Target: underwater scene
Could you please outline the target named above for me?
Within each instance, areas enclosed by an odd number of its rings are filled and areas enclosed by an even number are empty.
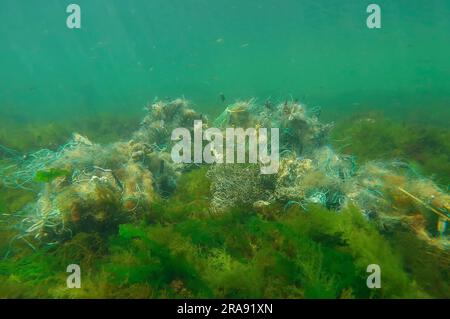
[[[0,299],[109,298],[167,299],[208,298],[339,299],[450,299],[450,125],[450,2],[446,0],[413,1],[401,0],[279,0],[47,0],[0,0]]]

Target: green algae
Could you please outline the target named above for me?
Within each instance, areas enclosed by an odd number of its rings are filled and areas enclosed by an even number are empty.
[[[22,293],[27,296],[38,297],[70,296],[75,297],[144,297],[163,298],[167,297],[190,298],[200,297],[239,298],[375,298],[416,297],[421,291],[405,268],[400,257],[396,255],[390,243],[353,208],[337,214],[320,207],[311,206],[306,213],[297,208],[273,213],[278,217],[270,220],[250,210],[236,209],[220,216],[198,217],[189,215],[174,224],[171,216],[160,216],[159,221],[121,225],[117,234],[102,239],[90,234],[80,234],[59,247],[28,253],[0,262],[0,277],[3,287],[10,287],[15,282],[21,283],[10,293],[17,294],[21,286],[34,289]],[[76,292],[64,290],[65,268],[70,263],[80,264],[85,274],[82,288]],[[366,273],[364,268],[371,263],[379,263],[383,270],[383,289],[373,292],[365,286]],[[8,297],[10,292],[6,289],[0,289],[3,297]],[[48,287],[45,292],[35,287]],[[100,288],[94,292],[91,288],[95,285]]]
[[[4,145],[12,149],[21,153],[25,153],[30,151],[44,148],[53,149],[60,145],[64,144],[71,136],[75,132],[88,137],[94,141],[100,143],[106,143],[118,140],[126,137],[130,135],[134,127],[138,126],[139,120],[136,116],[130,115],[124,115],[116,116],[106,113],[104,114],[98,114],[94,117],[78,117],[72,120],[67,119],[56,121],[42,121],[17,123],[4,118],[0,119],[0,145]]]
[[[103,236],[81,233],[56,247],[41,248],[33,252],[22,243],[19,251],[0,262],[0,297],[9,298],[244,298],[383,298],[449,297],[448,268],[441,258],[416,249],[420,244],[406,233],[387,236],[381,233],[354,208],[346,209],[338,213],[316,205],[308,205],[307,210],[295,205],[285,209],[280,205],[271,205],[264,214],[255,211],[250,207],[236,207],[218,216],[208,214],[210,181],[206,176],[207,167],[183,173],[174,192],[169,198],[158,198],[140,223],[121,225],[116,233]],[[405,153],[408,143],[392,138],[394,145],[385,145],[381,142],[398,134],[396,125],[388,129],[376,126],[371,133],[364,133],[366,124],[357,124],[346,131],[354,141],[352,151],[359,152],[360,160]],[[32,195],[20,190],[0,190],[0,203],[6,211],[14,211],[33,199]],[[83,270],[82,289],[68,290],[65,285],[67,264],[79,264]],[[382,267],[383,288],[378,290],[371,290],[366,287],[367,265],[375,263]],[[377,147],[383,150],[378,152],[369,145],[358,144],[356,136],[371,134],[384,129],[383,137]],[[41,182],[49,182],[60,176],[66,176],[68,172],[44,171]],[[5,253],[7,240],[2,237],[0,251]],[[420,166],[432,170],[432,166],[425,161]]]
[[[59,177],[65,177],[67,178],[71,176],[71,172],[67,170],[56,168],[50,168],[52,169],[44,170],[40,170],[36,172],[34,179],[35,182],[48,183],[52,182],[54,180]]]
[[[348,154],[355,155],[360,163],[372,160],[382,160],[397,159],[408,162],[419,173],[430,176],[438,182],[448,186],[450,182],[450,140],[450,131],[446,128],[394,121],[374,112],[365,114],[358,114],[347,120],[341,121],[332,132],[331,140],[336,148]]]

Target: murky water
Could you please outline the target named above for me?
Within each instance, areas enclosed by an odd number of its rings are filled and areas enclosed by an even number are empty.
[[[450,297],[448,242],[450,151],[448,123],[450,119],[450,2],[446,0],[416,1],[375,0],[379,14],[370,21],[380,28],[369,28],[367,20],[375,11],[367,12],[368,1],[306,0],[73,0],[81,14],[70,21],[81,25],[70,29],[68,2],[55,0],[0,1],[0,254],[0,298],[108,297],[177,298],[203,297],[236,298],[350,298]],[[269,178],[253,175],[258,170],[197,165],[180,168],[170,160],[170,131],[178,126],[200,119],[207,123],[206,116],[221,127],[280,127],[280,170]],[[81,289],[66,288],[67,265],[79,265],[84,273]],[[368,264],[381,265],[383,289],[366,286]],[[334,133],[325,122],[335,121]]]
[[[0,106],[2,115],[14,114],[23,117],[55,118],[100,111],[123,112],[138,112],[153,97],[175,97],[183,95],[210,112],[223,108],[217,95],[222,91],[229,102],[246,97],[298,98],[305,103],[322,106],[336,114],[369,106],[384,109],[390,113],[405,116],[411,109],[419,109],[420,113],[445,112],[450,84],[450,45],[448,40],[450,27],[450,4],[446,1],[377,1],[382,10],[381,29],[367,29],[366,1],[284,1],[280,3],[271,0],[253,1],[181,1],[129,1],[126,5],[120,1],[80,1],[82,29],[71,30],[66,27],[66,3],[58,1],[5,1],[0,12],[1,69]]]

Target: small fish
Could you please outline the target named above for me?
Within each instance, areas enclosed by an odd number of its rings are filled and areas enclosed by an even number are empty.
[[[222,103],[225,102],[226,98],[224,94],[225,93],[220,92],[222,93],[219,93],[219,97]]]

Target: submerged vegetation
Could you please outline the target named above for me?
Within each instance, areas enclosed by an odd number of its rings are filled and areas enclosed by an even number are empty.
[[[20,153],[27,153],[31,151],[44,148],[53,149],[66,142],[73,132],[78,132],[84,136],[88,136],[101,143],[105,143],[118,140],[129,136],[139,122],[139,117],[135,116],[124,115],[116,116],[108,114],[96,114],[95,116],[87,117],[78,117],[72,120],[63,120],[48,122],[41,121],[35,122],[30,120],[17,123],[16,121],[9,120],[5,117],[0,118],[0,144]],[[0,159],[11,154],[0,148]]]
[[[34,180],[37,182],[49,183],[53,181],[55,179],[59,177],[67,177],[71,176],[71,172],[67,170],[55,168],[52,168],[48,170],[41,170],[37,171]]]
[[[445,265],[430,257],[427,252],[410,245],[408,236],[396,235],[395,241],[383,236],[355,208],[349,208],[337,214],[318,205],[310,205],[307,210],[294,206],[286,210],[280,206],[272,206],[264,213],[241,207],[220,215],[198,215],[208,210],[208,202],[198,190],[208,188],[205,170],[199,169],[186,174],[172,198],[159,201],[144,221],[133,224],[122,224],[116,234],[106,236],[90,233],[79,233],[70,240],[57,247],[49,247],[31,253],[26,251],[0,262],[0,296],[5,297],[38,297],[93,298],[116,297],[151,298],[192,298],[196,297],[237,298],[369,298],[448,297],[448,273]],[[373,263],[379,264],[383,270],[383,289],[371,290],[366,287],[366,266]],[[65,285],[67,263],[78,263],[83,271],[82,288],[69,290]],[[421,263],[406,264],[412,256]],[[429,279],[440,281],[439,285],[429,285]]]
[[[335,148],[357,157],[340,155],[331,150],[326,136],[332,125],[322,124],[299,103],[287,102],[278,106],[266,104],[263,112],[251,101],[232,104],[216,120],[219,126],[270,127],[270,122],[282,123],[282,158],[278,175],[262,177],[254,166],[176,166],[166,157],[172,127],[192,127],[192,120],[206,118],[189,107],[186,101],[179,99],[169,102],[156,102],[148,107],[148,114],[130,140],[101,145],[77,134],[62,148],[25,158],[10,149],[15,143],[6,143],[3,167],[20,158],[18,165],[4,173],[0,192],[0,253],[4,258],[0,262],[0,298],[342,298],[449,298],[450,257],[445,239],[449,231],[440,232],[436,225],[449,207],[448,195],[430,180],[422,178],[411,163],[396,161],[389,165],[379,161],[412,159],[417,162],[417,170],[428,175],[437,174],[439,183],[448,182],[448,131],[424,128],[420,130],[377,117],[338,124],[332,136]],[[66,289],[66,266],[78,263],[82,271],[82,289]],[[380,265],[382,272],[382,289],[367,289],[367,267],[370,263]],[[4,183],[25,177],[26,184]]]
[[[386,118],[380,113],[357,114],[351,118],[338,123],[332,133],[332,139],[334,146],[342,152],[357,156],[359,162],[365,162],[373,160],[399,159],[408,162],[423,174],[430,176],[437,182],[444,185],[450,185],[450,132],[448,128],[436,127],[419,124],[404,123]]]

